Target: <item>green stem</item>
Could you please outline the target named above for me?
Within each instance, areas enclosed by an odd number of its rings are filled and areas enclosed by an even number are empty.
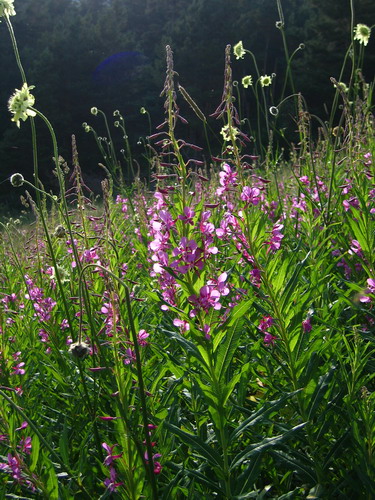
[[[14,32],[13,27],[10,20],[8,15],[4,15],[5,19],[10,35],[16,60],[21,76],[23,83],[27,83],[26,81],[26,77],[21,61],[15,36]]]
[[[149,422],[145,392],[145,386],[143,378],[142,365],[138,342],[137,333],[136,333],[130,298],[129,288],[122,279],[117,276],[110,270],[98,264],[88,264],[80,270],[80,281],[82,281],[84,272],[91,267],[100,268],[125,288],[125,298],[128,314],[129,323],[136,360],[136,366],[139,389],[139,395],[141,403],[141,409],[143,421],[146,446],[148,457],[146,468],[147,473],[148,473],[154,500],[158,499],[157,485],[155,478],[153,461],[152,457],[153,453],[148,426]]]

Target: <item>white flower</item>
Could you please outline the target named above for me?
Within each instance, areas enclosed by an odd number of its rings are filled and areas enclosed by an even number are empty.
[[[17,15],[16,14],[13,4],[14,0],[0,0],[0,17],[11,16]]]
[[[260,85],[263,87],[271,85],[272,81],[272,76],[264,75],[265,76],[261,76],[259,80],[260,81]]]
[[[16,122],[18,128],[20,126],[20,122],[21,118],[24,122],[29,116],[36,117],[36,112],[30,109],[34,104],[35,100],[34,96],[29,91],[35,87],[33,86],[28,86],[25,82],[20,90],[16,89],[14,93],[10,98],[8,102],[8,108],[10,112],[14,115],[12,121]]]
[[[251,75],[247,75],[242,78],[242,84],[244,88],[247,88],[253,84],[252,80],[252,76]]]
[[[231,141],[232,136],[233,136],[234,140],[239,133],[238,129],[228,124],[224,126],[223,126],[220,133],[223,137],[224,141],[228,142]]]
[[[371,32],[371,28],[364,24],[357,24],[355,28],[354,27],[354,31],[355,37],[354,35],[354,40],[358,40],[359,42],[360,43],[366,46],[368,43],[370,36]]]
[[[348,93],[349,89],[345,83],[343,82],[338,82],[333,85],[340,90],[345,93]]]
[[[234,56],[235,54],[236,59],[243,59],[243,58],[246,53],[245,48],[244,50],[242,41],[239,41],[233,48]]]

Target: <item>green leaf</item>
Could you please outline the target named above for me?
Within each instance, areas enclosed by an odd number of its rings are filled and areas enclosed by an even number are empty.
[[[238,320],[244,316],[252,306],[254,301],[254,297],[251,298],[246,300],[242,300],[239,305],[235,306],[232,313],[231,314],[229,322],[227,326],[231,326],[235,324]]]
[[[208,487],[211,491],[215,491],[224,496],[224,492],[221,488],[219,484],[213,481],[198,470],[190,470],[178,465],[171,462],[167,462],[166,465],[170,469],[179,471],[185,475],[192,477],[200,483]],[[162,497],[166,500],[170,500],[170,497]]]
[[[281,310],[288,309],[291,304],[290,298],[292,294],[295,290],[298,277],[301,271],[305,266],[309,258],[311,252],[309,251],[304,259],[296,265],[293,273],[285,287],[282,293],[281,300]]]
[[[199,348],[195,344],[176,332],[172,332],[167,330],[162,330],[169,338],[174,340],[190,355],[195,358],[199,361],[207,368],[208,368],[205,360],[201,353]]]
[[[360,211],[351,206],[351,213],[347,217],[347,221],[353,234],[355,238],[359,243],[361,247],[364,252],[369,252],[369,248],[366,236],[366,228],[363,222],[363,217]]]
[[[163,425],[165,426],[177,436],[197,454],[207,459],[207,460],[212,466],[221,468],[223,467],[222,458],[214,449],[201,439],[197,436],[184,431],[181,429],[168,422],[164,422]]]
[[[313,351],[310,355],[306,366],[302,374],[299,379],[299,382],[300,386],[306,386],[309,382],[322,362],[322,358],[318,355],[316,351]]]
[[[59,451],[62,458],[64,462],[68,467],[69,465],[69,453],[68,449],[69,435],[68,427],[67,423],[67,419],[65,417],[63,430],[59,438]]]
[[[228,328],[223,341],[219,346],[217,352],[215,363],[215,370],[217,378],[220,380],[224,379],[234,354],[236,351],[240,342],[243,331],[242,326],[244,322],[238,322],[232,327]]]
[[[266,438],[260,442],[249,446],[235,457],[230,467],[230,470],[233,470],[251,457],[252,457],[267,450],[267,449],[281,444],[288,439],[294,434],[303,428],[307,423],[302,423],[285,432],[284,434],[276,436],[270,438]]]
[[[58,481],[55,470],[51,461],[46,453],[44,453],[43,460],[43,478],[45,482],[45,486],[48,497],[49,500],[59,500],[59,494]]]
[[[313,463],[308,460],[306,456],[294,451],[295,450],[290,450],[295,456],[290,455],[282,450],[271,450],[270,454],[280,460],[287,469],[293,471],[297,471],[305,481],[311,482],[315,484],[317,480],[314,468]]]
[[[235,483],[237,486],[237,494],[234,498],[239,500],[243,498],[251,498],[254,496],[248,496],[254,494],[253,488],[256,481],[259,475],[261,466],[262,458],[262,454],[258,454],[258,455],[254,457],[249,466],[236,478]],[[250,489],[252,491],[246,491]]]
[[[35,469],[38,461],[40,449],[40,441],[38,435],[34,434],[32,438],[32,448],[31,459],[30,470],[32,473]]]
[[[284,405],[287,400],[302,390],[298,390],[293,392],[285,394],[277,400],[262,403],[261,408],[249,417],[238,426],[233,432],[230,437],[230,440],[235,440],[242,434],[250,427],[264,420],[268,417],[270,413],[275,412]]]
[[[324,397],[329,387],[330,382],[333,376],[336,367],[332,366],[330,370],[325,374],[320,377],[319,378],[317,385],[313,394],[311,398],[311,402],[308,408],[308,418],[309,420],[313,418],[317,409],[318,409],[320,403]]]

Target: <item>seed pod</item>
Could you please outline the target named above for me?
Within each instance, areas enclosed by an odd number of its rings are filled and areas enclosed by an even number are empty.
[[[89,353],[90,349],[88,345],[84,342],[78,342],[70,345],[69,351],[73,358],[75,358],[84,359]]]

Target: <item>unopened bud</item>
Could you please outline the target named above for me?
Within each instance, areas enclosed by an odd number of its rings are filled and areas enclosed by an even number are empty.
[[[11,183],[13,187],[20,187],[22,186],[24,182],[24,178],[22,174],[18,173],[14,173],[10,178],[10,183]]]

